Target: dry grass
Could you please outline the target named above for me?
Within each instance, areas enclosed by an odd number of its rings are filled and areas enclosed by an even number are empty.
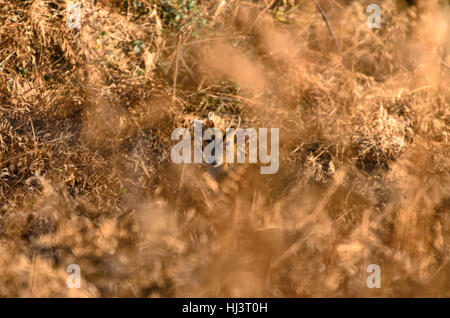
[[[238,296],[256,297],[425,296],[449,297],[450,207],[449,179],[450,87],[450,7],[449,1],[419,1],[410,7],[404,1],[382,1],[381,30],[366,27],[366,6],[374,1],[320,1],[338,43],[340,51],[313,1],[224,1],[178,1],[179,6],[163,1],[84,1],[81,30],[66,28],[65,1],[0,1],[0,296],[38,297],[185,296],[211,297]],[[261,175],[255,165],[238,165],[217,181],[207,176],[204,165],[174,165],[170,159],[170,131],[197,118],[205,118],[209,111],[241,116],[243,127],[280,127],[280,169],[276,175]],[[67,289],[65,266],[74,263],[81,265],[82,289]],[[366,267],[373,262],[382,269],[382,289],[368,289]]]

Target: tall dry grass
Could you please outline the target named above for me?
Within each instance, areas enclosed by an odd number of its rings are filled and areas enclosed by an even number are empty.
[[[66,1],[0,1],[0,8],[0,295],[26,297],[118,296],[161,297],[337,297],[422,296],[449,297],[449,205],[450,69],[450,5],[448,1],[376,1],[382,8],[380,29],[368,29],[366,6],[374,1],[319,1],[335,34],[334,40],[313,1],[226,1],[223,6],[213,1],[195,1],[195,7],[171,6],[161,1],[83,1],[81,30],[66,27]],[[204,165],[176,165],[170,161],[171,130],[205,117],[209,111],[241,117],[244,127],[280,127],[280,169],[276,175],[260,175],[256,165],[234,165],[217,181],[208,176]],[[70,290],[66,285],[66,265],[77,264],[81,267],[82,288]],[[381,269],[381,289],[369,289],[366,284],[368,264],[378,264]],[[176,21],[173,12],[186,12]]]

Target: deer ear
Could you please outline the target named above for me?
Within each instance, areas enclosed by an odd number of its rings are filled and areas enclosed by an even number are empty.
[[[234,124],[230,125],[230,128],[236,129],[236,130],[240,128],[241,120],[240,116],[239,118],[238,116],[238,120],[237,124]]]
[[[236,126],[236,129],[239,129],[240,128],[241,120],[240,115],[238,118],[238,122]]]

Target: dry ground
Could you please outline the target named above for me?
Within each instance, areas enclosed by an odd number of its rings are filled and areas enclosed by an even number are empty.
[[[81,30],[66,27],[66,1],[38,1],[0,0],[0,296],[36,297],[187,296],[309,297],[450,296],[449,140],[450,126],[450,1],[382,1],[319,0],[335,36],[334,40],[313,0],[220,1],[83,0]],[[216,181],[208,177],[204,165],[175,165],[170,160],[170,132],[196,118],[204,118],[209,111],[241,117],[243,127],[280,127],[280,170],[275,175],[261,175],[256,165],[235,166]],[[83,283],[79,290],[66,287],[66,265],[79,264]],[[368,3],[381,4],[381,29],[369,29],[366,24]],[[381,271],[381,289],[366,288],[367,264],[379,264]]]

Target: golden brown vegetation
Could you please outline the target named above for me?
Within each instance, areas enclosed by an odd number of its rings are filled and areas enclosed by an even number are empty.
[[[320,2],[335,36],[334,40],[313,0],[244,1],[83,1],[81,30],[66,27],[66,1],[0,1],[0,295],[25,297],[120,296],[156,297],[161,296],[235,297],[450,296],[449,142],[450,124],[450,23],[449,1],[376,1],[324,0]],[[209,177],[203,165],[175,165],[170,161],[171,131],[194,118],[205,118],[209,111],[240,116],[244,127],[280,127],[280,169],[276,175],[260,175],[256,165],[237,165],[216,181]],[[75,263],[81,266],[82,289],[68,289],[66,265]],[[381,29],[368,29],[366,7],[373,2],[381,4]],[[381,289],[368,289],[366,265],[374,263],[382,267]]]

